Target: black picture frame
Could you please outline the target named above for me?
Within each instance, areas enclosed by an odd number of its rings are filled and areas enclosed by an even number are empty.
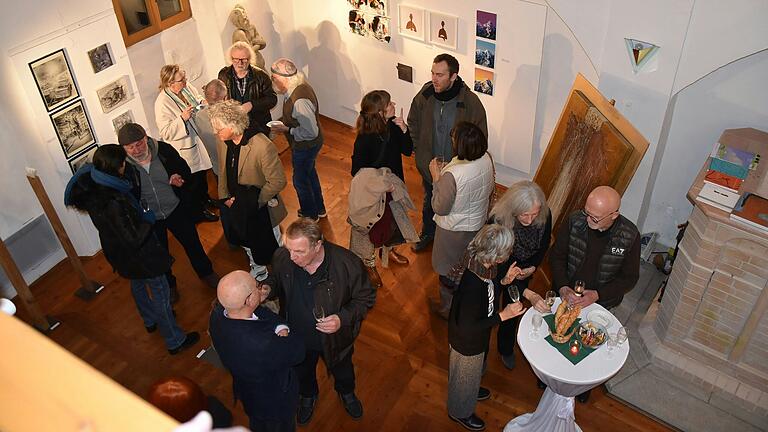
[[[77,155],[68,160],[69,165],[71,170],[73,174],[83,165],[88,162],[92,162],[92,157],[98,147],[98,144],[93,144]]]
[[[76,84],[68,58],[63,48],[46,55],[33,61],[28,64],[29,68],[44,104],[47,112],[52,112],[80,97],[80,94]]]
[[[83,101],[80,99],[68,105],[49,115],[61,147],[66,159],[70,159],[80,153],[91,145],[96,143],[96,138]]]
[[[114,58],[112,54],[108,42],[101,45],[88,51],[87,53],[90,63],[95,74],[100,72],[114,65]]]

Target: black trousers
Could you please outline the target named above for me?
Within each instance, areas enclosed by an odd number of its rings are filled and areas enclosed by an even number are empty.
[[[167,231],[170,231],[183,247],[187,256],[188,257],[195,272],[200,278],[210,275],[213,271],[212,263],[205,252],[200,241],[194,222],[182,201],[173,212],[165,219],[156,221],[153,228],[161,244],[168,250],[168,238]],[[175,279],[171,270],[166,275],[170,284],[175,286]]]
[[[299,395],[306,398],[317,396],[319,391],[316,374],[318,359],[324,356],[321,351],[313,350],[307,350],[304,361],[295,367],[299,380]],[[329,370],[334,379],[334,388],[340,395],[351,393],[355,390],[355,382],[354,367],[352,361],[353,348],[348,354]]]
[[[502,356],[513,355],[515,347],[517,331],[522,314],[511,319],[501,322],[497,332],[497,349]],[[500,306],[499,310],[503,309],[511,300],[505,286],[503,287],[500,294]],[[525,288],[518,287],[522,299],[522,292]]]
[[[191,202],[189,204],[193,218],[195,222],[202,220],[202,212],[206,209],[206,204],[209,198],[208,193],[207,174],[207,170],[202,170],[192,174],[187,181],[187,186],[190,193]]]

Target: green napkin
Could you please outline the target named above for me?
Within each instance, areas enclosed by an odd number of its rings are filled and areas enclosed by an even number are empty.
[[[549,344],[555,348],[567,359],[573,364],[576,365],[595,350],[582,344],[580,346],[579,352],[577,355],[573,355],[570,351],[570,342],[579,339],[578,332],[576,330],[567,343],[558,343],[553,340],[550,334],[545,338]],[[549,314],[542,317],[549,327],[551,333],[555,331],[555,314]],[[579,326],[580,318],[577,318],[569,329],[565,333]]]

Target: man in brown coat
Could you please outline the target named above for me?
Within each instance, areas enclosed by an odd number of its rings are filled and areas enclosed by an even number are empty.
[[[434,212],[431,205],[432,195],[432,179],[429,169],[429,163],[434,158],[442,158],[446,163],[453,158],[450,133],[453,127],[461,121],[467,121],[479,126],[487,138],[487,122],[485,109],[479,99],[458,75],[459,63],[453,56],[444,53],[435,57],[431,70],[432,80],[425,84],[413,100],[408,115],[408,126],[414,145],[417,167],[421,175],[425,194],[422,212],[422,231],[419,242],[413,248],[416,252],[425,249],[433,240],[435,231]]]

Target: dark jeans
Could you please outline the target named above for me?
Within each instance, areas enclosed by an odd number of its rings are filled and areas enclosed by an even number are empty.
[[[434,237],[436,228],[436,225],[434,221],[434,216],[435,214],[432,208],[431,202],[432,198],[432,183],[425,181],[427,180],[422,179],[423,188],[425,192],[422,211],[422,229],[421,234],[422,236],[426,235]]]
[[[192,174],[187,181],[187,186],[190,192],[190,197],[192,202],[188,203],[193,216],[193,220],[198,221],[202,219],[202,212],[206,209],[208,197],[207,170],[202,170]]]
[[[189,259],[196,274],[201,278],[210,275],[213,271],[212,263],[205,252],[200,241],[195,225],[192,218],[182,202],[176,208],[166,219],[156,221],[154,225],[154,230],[160,243],[168,250],[168,237],[167,232],[169,229],[184,249],[186,254]],[[174,285],[171,281],[176,279],[170,270],[166,275],[170,284]]]
[[[292,149],[292,162],[293,170],[292,181],[298,197],[301,214],[306,217],[316,218],[321,213],[325,212],[324,200],[315,164],[317,156],[322,145],[320,144],[312,148],[304,150],[296,150]]]
[[[295,423],[295,416],[291,416],[291,419],[282,420],[268,419],[270,420],[258,419],[249,419],[249,427],[252,432],[293,432],[296,430]]]
[[[299,392],[300,396],[305,398],[317,396],[319,392],[316,374],[318,358],[322,357],[322,351],[311,350],[307,350],[305,356],[304,361],[295,367],[299,380]],[[353,350],[350,350],[349,354],[328,370],[334,378],[334,387],[337,392],[342,395],[352,393],[355,388],[355,382],[354,367],[352,363],[352,358]]]
[[[144,279],[130,279],[131,292],[140,315],[146,328],[157,325],[168,349],[178,348],[185,340],[186,334],[178,325],[173,314],[170,301],[170,290],[166,277],[162,275],[157,277]]]

